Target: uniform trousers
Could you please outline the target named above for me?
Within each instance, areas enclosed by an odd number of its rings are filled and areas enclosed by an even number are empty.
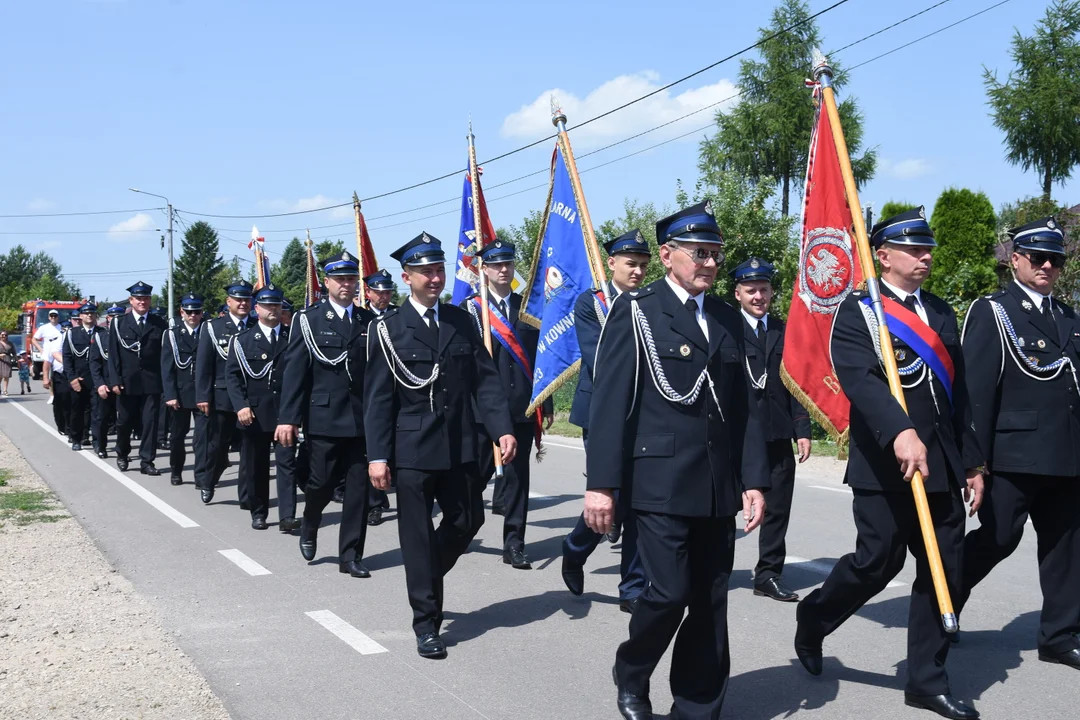
[[[67,426],[69,439],[73,442],[83,443],[93,432],[95,446],[100,435],[95,424],[95,417],[92,396],[97,395],[89,388],[89,382],[81,382],[82,390],[77,392],[69,386],[71,400]]]
[[[754,571],[754,583],[759,584],[782,575],[786,556],[786,538],[795,483],[795,459],[790,439],[784,439],[767,442],[767,454],[770,470],[771,487],[764,493],[767,510],[765,518],[758,530],[759,550],[759,559]]]
[[[117,432],[116,447],[118,458],[128,458],[131,450],[131,436],[135,427],[139,427],[139,455],[141,467],[153,463],[156,457],[156,427],[161,399],[161,394],[130,394],[122,391],[117,397]]]
[[[414,614],[413,629],[417,636],[439,631],[443,618],[443,578],[465,551],[483,520],[483,506],[475,489],[478,471],[476,463],[467,463],[454,469],[433,471],[396,468],[393,473],[397,491],[399,540],[405,569],[408,598]],[[435,500],[444,515],[437,530],[433,525],[432,513]]]
[[[177,476],[181,475],[187,460],[186,439],[194,417],[194,434],[192,444],[194,456],[194,474],[196,478],[205,473],[207,454],[205,446],[206,438],[207,416],[197,409],[182,408],[172,411],[170,416],[171,426],[170,434],[172,439],[169,452],[169,457],[171,474]]]
[[[531,466],[531,453],[534,441],[535,422],[514,424],[514,432],[517,442],[517,453],[511,464],[503,466],[502,494],[499,493],[500,480],[496,479],[495,495],[493,499],[493,506],[503,505],[504,510],[503,549],[524,549],[529,497]],[[486,439],[486,435],[480,432],[479,463],[480,473],[475,481],[474,491],[480,495],[495,472],[493,443]]]
[[[275,445],[272,432],[265,432],[252,426],[241,429],[240,465],[244,470],[241,476],[247,485],[246,495],[252,519],[259,517],[266,519],[269,513],[270,498],[269,494],[270,462],[271,447]],[[274,450],[276,464],[279,469],[277,486],[278,492],[279,517],[293,518],[295,514],[296,497],[294,484],[291,493],[291,503],[288,491],[282,493],[281,472],[282,459],[288,465],[290,458],[295,461],[295,453],[277,444]],[[291,514],[282,514],[282,505],[288,511],[291,504]]]
[[[160,446],[165,445],[168,441],[171,430],[173,410],[164,402],[162,402],[159,410],[158,427],[156,436],[156,440]]]
[[[385,509],[389,509],[390,506],[387,492],[379,489],[369,484],[368,494],[369,498],[368,500],[370,510],[379,507]]]
[[[647,584],[647,579],[638,550],[638,533],[636,517],[634,511],[626,507],[621,493],[617,493],[617,499],[615,523],[622,525],[619,594],[620,600],[631,600],[639,596]],[[581,514],[572,530],[563,540],[563,553],[572,563],[583,565],[605,536],[589,528]]]
[[[229,462],[229,452],[234,436],[238,434],[236,413],[211,408],[206,425],[206,438],[205,443],[206,461],[200,474],[199,463],[196,463],[195,484],[200,488],[216,487]],[[248,506],[246,473],[242,464],[238,471],[238,500],[242,506]]]
[[[336,487],[344,482],[344,499],[339,530],[339,562],[343,564],[354,560],[358,562],[363,558],[367,527],[366,519],[368,508],[367,485],[369,481],[364,437],[334,437],[308,434],[305,439],[310,451],[310,476],[305,489],[305,506],[301,531],[301,539],[311,539],[320,527],[323,512],[332,499]]]
[[[888,492],[853,489],[853,511],[857,534],[855,552],[840,558],[821,588],[810,593],[799,605],[797,616],[800,631],[812,638],[825,638],[885,587],[902,569],[909,550],[916,560],[916,577],[912,587],[909,610],[906,691],[918,695],[951,694],[945,664],[950,644],[942,623],[913,497],[910,491]],[[926,493],[948,587],[952,597],[958,597],[965,522],[964,506],[958,488],[954,487],[948,492]]]
[[[301,448],[305,447],[307,443],[296,443],[289,448],[275,443],[276,486],[277,492],[278,520],[295,519],[297,499],[297,477],[299,460]],[[306,461],[306,448],[303,452]]]
[[[1080,552],[1080,478],[1008,473],[996,473],[987,479],[987,488],[978,514],[981,526],[967,535],[964,542],[963,593],[960,605],[961,609],[974,588],[1001,561],[1011,555],[1020,542],[1029,514],[1037,536],[1037,554],[1043,601],[1038,638],[1038,648],[1056,654],[1080,647]]]
[[[54,420],[58,431],[61,435],[70,436],[69,425],[73,391],[64,376],[58,373],[50,374],[53,390],[53,399],[52,408]]]
[[[639,597],[629,624],[629,637],[616,651],[615,670],[619,685],[638,695],[648,695],[651,676],[670,643],[675,639],[669,679],[676,716],[690,720],[719,718],[730,672],[727,620],[728,585],[734,559],[735,523],[732,517],[692,517],[637,511],[638,549],[650,583]]]

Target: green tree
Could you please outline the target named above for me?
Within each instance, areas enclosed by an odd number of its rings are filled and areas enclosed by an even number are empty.
[[[286,245],[279,261],[271,267],[271,276],[275,285],[282,289],[286,298],[295,303],[302,303],[304,296],[304,286],[306,274],[307,255],[305,246],[299,238],[295,237]]]
[[[179,301],[183,294],[192,293],[202,298],[207,309],[216,309],[223,301],[225,294],[219,277],[224,266],[220,251],[219,237],[213,227],[204,221],[197,221],[188,228],[183,237],[181,254],[174,264],[174,307],[179,307]]]
[[[602,222],[595,233],[605,267],[607,255],[603,248],[605,243],[633,230],[639,230],[648,243],[652,258],[643,285],[663,277],[664,269],[658,254],[655,227],[657,220],[673,212],[665,207],[657,208],[653,202],[642,203],[628,198],[624,200],[623,216]]]
[[[314,245],[314,252],[316,260],[320,267],[330,258],[336,255],[339,255],[346,250],[345,243],[339,239],[337,240],[324,240]],[[355,250],[351,250],[350,252],[355,255]]]
[[[890,200],[883,205],[878,215],[874,220],[875,224],[898,214],[916,209],[920,206],[902,201],[894,201]],[[867,233],[872,229],[867,226]]]
[[[50,255],[43,251],[32,255],[21,245],[16,245],[6,253],[0,255],[0,288],[17,287],[22,288],[22,294],[29,294],[32,288],[39,288],[43,294],[30,296],[24,299],[69,299],[80,295],[79,285],[64,280],[60,264]]]
[[[527,275],[531,266],[535,249],[540,239],[539,235],[544,213],[540,210],[532,210],[523,220],[521,225],[513,225],[497,228],[496,233],[497,237],[504,238],[515,244],[516,256],[516,269],[523,277]]]
[[[741,173],[754,182],[770,182],[781,187],[780,211],[783,216],[789,215],[791,187],[793,183],[800,192],[799,179],[804,175],[815,114],[812,96],[803,83],[812,69],[814,51],[823,43],[817,24],[809,21],[809,6],[801,0],[785,0],[774,9],[769,27],[759,28],[760,60],[741,61],[738,85],[741,95],[739,103],[728,112],[720,111],[716,113],[717,133],[700,143],[699,170],[703,173],[716,169],[729,169]],[[876,150],[870,149],[859,155],[863,137],[862,116],[854,99],[848,97],[838,107],[857,183],[861,185],[873,176],[876,166]],[[833,87],[838,90],[843,86],[844,76],[835,64]],[[800,22],[799,26],[772,39],[767,38]]]
[[[1016,67],[1004,83],[999,82],[995,73],[984,67],[984,82],[995,125],[1005,133],[1006,158],[1026,171],[1033,169],[1039,174],[1043,200],[1050,202],[1053,183],[1061,184],[1071,176],[1073,168],[1080,163],[1080,20],[1080,0],[1055,0],[1047,9],[1043,20],[1037,25],[1033,36],[1025,37],[1017,30],[1013,37],[1011,55]]]
[[[925,285],[926,289],[942,297],[962,316],[973,300],[996,289],[998,284],[994,251],[997,239],[996,226],[997,218],[989,198],[983,193],[960,188],[948,188],[937,199],[929,223],[939,247],[934,252],[933,269]]]

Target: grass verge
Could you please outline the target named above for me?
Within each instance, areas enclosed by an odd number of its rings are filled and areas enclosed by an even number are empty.
[[[0,493],[0,527],[7,521],[12,521],[16,525],[22,526],[34,523],[51,523],[67,518],[66,514],[56,513],[57,505],[55,495],[46,491],[19,489],[8,487],[8,482],[12,475],[9,469],[0,468],[0,487],[4,488]]]

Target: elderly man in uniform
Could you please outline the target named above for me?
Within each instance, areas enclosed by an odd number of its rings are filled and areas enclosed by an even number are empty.
[[[104,448],[107,443],[107,439],[103,409],[98,401],[93,378],[93,363],[95,355],[100,356],[100,348],[95,346],[107,341],[104,331],[97,327],[97,305],[87,302],[79,308],[80,325],[65,334],[63,348],[63,362],[73,394],[69,425],[69,434],[72,440],[72,450],[80,450],[88,437],[92,436],[94,449]]]
[[[440,241],[424,232],[391,254],[403,267],[402,279],[410,288],[410,298],[401,308],[391,309],[372,323],[369,344],[370,363],[365,386],[365,421],[371,482],[385,491],[393,480],[397,489],[399,537],[419,656],[434,659],[445,658],[448,652],[439,634],[443,616],[443,578],[472,541],[477,516],[483,517],[482,500],[472,489],[478,481],[478,439],[473,422],[483,422],[489,437],[497,438],[506,462],[513,462],[517,444],[498,373],[467,311],[438,302],[446,281],[445,258]],[[444,516],[437,531],[431,517],[436,499]]]
[[[532,367],[535,362],[539,333],[538,329],[521,320],[519,316],[523,300],[520,294],[513,292],[515,246],[511,243],[497,239],[485,246],[479,253],[488,283],[488,311],[498,322],[490,322],[492,338],[491,354],[508,400],[518,450],[513,462],[504,461],[502,481],[496,479],[492,508],[501,507],[504,518],[503,537],[503,562],[517,569],[532,569],[524,550],[530,483],[530,448],[540,431],[536,412],[526,415],[532,395]],[[474,492],[481,494],[495,471],[494,449],[480,418],[476,418],[479,438],[479,474]],[[479,295],[472,295],[461,304],[473,316],[478,332],[482,332],[481,303]],[[553,417],[553,403],[550,399],[540,408],[549,428]],[[500,325],[508,330],[505,334],[500,330]],[[482,517],[474,519],[482,525]]]
[[[389,272],[383,268],[363,279],[367,289],[366,292],[367,306],[376,317],[380,317],[390,309],[396,307],[392,301],[396,287]],[[387,492],[376,487],[369,483],[369,507],[367,523],[372,526],[380,525],[383,521],[382,516],[384,511],[390,508]]]
[[[139,455],[141,473],[152,476],[161,475],[154,463],[156,456],[156,433],[162,389],[160,358],[164,333],[167,329],[167,321],[149,313],[153,286],[140,282],[128,288],[131,312],[113,319],[109,333],[108,376],[113,384],[112,391],[117,397],[117,466],[123,472],[128,469],[133,425],[138,425],[140,442]]]
[[[776,270],[771,263],[755,256],[738,265],[730,274],[735,283],[735,295],[743,321],[746,355],[743,363],[750,385],[751,400],[760,420],[766,441],[771,483],[765,497],[769,511],[759,533],[759,559],[754,572],[754,594],[785,602],[796,602],[800,597],[782,583],[781,577],[786,557],[786,537],[795,482],[795,461],[791,441],[796,439],[800,464],[809,457],[811,449],[809,415],[783,384],[780,375],[785,329],[785,322],[769,314],[774,296],[772,280]]]
[[[1071,307],[1053,297],[1053,290],[1065,264],[1064,232],[1053,217],[1047,217],[1011,230],[1014,281],[1001,291],[973,302],[964,324],[963,349],[969,363],[967,381],[976,433],[988,462],[987,496],[979,512],[980,526],[965,537],[961,606],[975,586],[1018,547],[1029,515],[1037,536],[1040,582],[1044,598],[1037,641],[1039,660],[1080,668],[1080,418],[1077,378],[1080,370],[1080,321]]]
[[[606,533],[614,523],[616,490],[625,494],[637,517],[638,549],[650,584],[639,597],[630,620],[629,637],[617,650],[613,675],[618,691],[617,706],[625,719],[651,718],[650,677],[674,637],[670,681],[677,718],[719,718],[730,672],[727,624],[727,594],[735,547],[735,516],[741,509],[747,533],[758,527],[766,512],[763,493],[769,482],[761,430],[750,412],[747,387],[740,361],[743,354],[742,322],[735,310],[708,293],[723,258],[723,238],[708,203],[699,203],[657,222],[655,231],[666,276],[640,290],[625,292],[613,303],[601,337],[593,371],[593,396],[590,408],[585,519],[593,530]]]
[[[891,581],[903,567],[909,550],[916,560],[916,578],[912,586],[908,623],[906,704],[960,720],[978,718],[976,710],[952,696],[945,665],[950,644],[937,603],[910,482],[916,470],[922,474],[949,592],[957,598],[965,521],[963,500],[971,498],[973,515],[981,502],[983,457],[973,431],[965,379],[965,367],[954,310],[944,301],[920,288],[931,270],[934,238],[921,207],[886,219],[873,227],[871,238],[881,270],[880,285],[908,410],[892,397],[875,345],[878,330],[867,294],[854,291],[838,308],[832,331],[831,356],[839,383],[850,401],[850,456],[844,481],[852,488],[857,539],[855,552],[840,558],[822,587],[809,594],[798,606],[795,651],[803,666],[813,675],[822,674],[822,641]]]
[[[644,280],[651,258],[649,246],[640,230],[634,229],[604,244],[612,280],[603,287],[603,300],[597,290],[584,291],[576,300],[574,325],[581,354],[581,370],[569,418],[570,422],[582,428],[583,443],[587,453],[589,440],[588,419],[592,396],[593,367],[598,343],[610,306],[618,296],[639,287]],[[617,501],[616,527],[620,524],[625,528],[622,537],[619,595],[621,611],[631,613],[647,582],[637,549],[636,520],[626,501],[628,496],[620,495]],[[584,564],[605,536],[590,529],[582,513],[573,529],[564,539],[562,545],[562,577],[571,594],[580,595],[584,593]]]
[[[296,443],[299,426],[304,425],[305,443],[310,446],[310,474],[305,491],[305,506],[298,545],[305,561],[314,560],[323,511],[331,501],[335,488],[344,480],[343,508],[339,530],[339,571],[356,578],[368,578],[371,574],[362,562],[366,535],[367,495],[367,457],[365,453],[364,390],[368,325],[373,315],[352,303],[359,280],[358,260],[346,251],[330,259],[324,267],[327,298],[297,314],[284,360],[288,371],[283,373],[276,441],[288,448]]]
[[[264,531],[269,510],[270,453],[278,421],[279,402],[284,366],[280,359],[288,342],[288,329],[280,325],[283,292],[270,284],[256,293],[255,300],[258,311],[258,322],[251,330],[236,337],[227,364],[227,383],[231,401],[236,410],[242,436],[240,463],[249,484],[248,492],[253,529]],[[295,489],[278,473],[278,496],[279,520],[295,523]],[[279,445],[282,455],[287,450]]]
[[[252,285],[244,279],[225,287],[227,314],[205,323],[201,328],[195,363],[196,404],[199,410],[208,416],[205,447],[206,461],[196,466],[195,482],[203,502],[208,504],[213,499],[216,486],[229,463],[228,457],[237,426],[236,412],[228,393],[226,366],[232,343],[236,336],[248,329],[251,306]],[[243,465],[239,469],[237,489],[241,509],[249,509],[248,485]]]
[[[203,316],[203,300],[190,292],[180,300],[182,322],[169,329],[165,336],[161,358],[164,403],[171,409],[170,482],[175,486],[183,484],[182,472],[186,461],[186,438],[194,420],[193,447],[197,477],[204,472],[207,456],[205,445],[207,417],[196,405],[195,375],[196,359]]]

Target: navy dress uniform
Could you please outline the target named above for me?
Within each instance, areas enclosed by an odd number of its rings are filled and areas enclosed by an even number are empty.
[[[204,473],[208,455],[206,449],[206,435],[207,415],[197,408],[195,381],[196,360],[202,323],[200,315],[192,327],[184,320],[169,329],[165,335],[161,360],[164,403],[175,401],[179,403],[179,408],[172,410],[169,418],[171,425],[169,453],[170,481],[172,485],[181,485],[183,470],[187,459],[186,438],[194,423],[193,449],[196,478]],[[189,293],[180,300],[181,309],[187,313],[202,312],[203,300],[199,297]]]
[[[202,324],[195,364],[196,402],[208,404],[205,450],[207,459],[196,467],[195,482],[204,503],[211,502],[217,484],[228,465],[230,448],[237,433],[236,411],[229,396],[227,384],[227,360],[234,338],[248,328],[249,320],[246,316],[233,317],[226,306],[226,314]],[[251,300],[252,285],[244,279],[224,288],[230,299]],[[249,509],[250,499],[247,495],[248,486],[242,465],[239,470],[237,489],[241,509]]]
[[[742,364],[743,344],[741,319],[733,308],[707,292],[692,296],[669,276],[640,289],[624,293],[612,305],[602,333],[593,370],[593,394],[589,416],[589,450],[587,454],[587,489],[621,491],[637,516],[638,549],[650,583],[639,597],[629,623],[629,637],[617,650],[614,672],[623,717],[652,717],[648,698],[650,677],[674,637],[670,679],[675,714],[681,718],[719,718],[730,672],[727,624],[727,594],[735,547],[735,514],[742,510],[742,490],[767,488],[769,480],[761,431],[751,414]],[[722,250],[722,235],[707,203],[685,209],[656,223],[658,243],[689,241]]]
[[[169,450],[169,437],[171,429],[172,411],[165,402],[161,402],[159,408],[159,415],[157,427],[157,435],[156,439],[158,449],[163,450]],[[167,325],[171,325],[168,317],[167,308],[161,306],[157,306],[150,309],[150,314],[165,320]]]
[[[247,479],[250,509],[253,529],[266,529],[269,504],[270,453],[277,424],[284,363],[280,361],[288,344],[289,330],[280,324],[280,317],[276,317],[272,325],[263,320],[235,338],[227,364],[227,385],[231,400],[241,423],[242,442],[239,462],[246,471],[241,475]],[[289,487],[279,472],[278,493],[279,520],[295,519],[295,485]],[[283,292],[271,284],[256,293],[255,302],[263,311],[263,315],[276,311],[273,306],[282,306]],[[241,415],[246,408],[253,417],[245,427]]]
[[[784,348],[785,322],[769,313],[758,319],[741,307],[746,355],[743,363],[750,385],[751,405],[759,418],[765,438],[771,479],[770,487],[765,496],[767,513],[759,531],[759,558],[754,571],[754,594],[788,602],[798,601],[798,595],[782,584],[781,579],[786,557],[786,538],[795,483],[795,459],[792,447],[792,439],[810,439],[811,426],[808,413],[786,388],[780,376],[780,367]],[[771,284],[775,273],[774,265],[760,258],[749,258],[734,269],[730,274],[736,284],[765,281]]]
[[[444,657],[446,651],[438,636],[443,617],[443,579],[475,536],[476,517],[483,517],[482,499],[471,490],[478,477],[478,444],[483,442],[474,431],[475,421],[483,421],[489,437],[501,437],[514,432],[499,376],[468,312],[446,303],[427,309],[412,297],[399,308],[388,311],[372,323],[369,338],[369,364],[365,380],[367,449],[371,462],[388,462],[397,493],[399,538],[418,649],[424,657]],[[404,266],[418,267],[446,263],[440,241],[424,232],[391,255]],[[431,520],[433,503],[437,500],[444,516],[437,531]]]
[[[606,283],[604,289],[605,304],[599,297],[597,290],[588,290],[580,294],[575,302],[574,325],[581,355],[581,367],[568,421],[582,428],[583,446],[588,453],[589,424],[588,420],[592,397],[594,363],[600,336],[607,318],[608,309],[620,294],[614,283]],[[637,549],[637,530],[636,519],[626,500],[629,496],[620,494],[616,524],[623,527],[622,537],[619,592],[620,606],[624,611],[631,612],[647,581]],[[605,536],[587,527],[583,513],[562,543],[562,576],[568,588],[575,596],[584,593],[584,564]],[[635,229],[605,243],[604,247],[609,256],[621,254],[651,255],[648,244],[639,230]]]
[[[387,492],[369,484],[369,503],[368,524],[374,526],[382,523],[382,513],[390,507]],[[390,274],[385,268],[380,270],[362,279],[369,289],[380,291],[395,291],[396,287]],[[391,302],[385,308],[379,307],[374,303],[369,303],[368,307],[375,316],[379,317],[397,306]]]
[[[910,484],[905,481],[892,442],[902,432],[913,428],[926,448],[928,472],[925,488],[950,595],[958,598],[965,517],[962,495],[967,471],[983,466],[983,457],[971,426],[971,411],[965,383],[965,366],[954,310],[944,301],[920,288],[910,293],[889,284],[883,274],[881,295],[907,308],[911,326],[936,336],[954,367],[950,397],[946,377],[931,368],[948,366],[919,355],[901,336],[898,322],[890,321],[892,340],[906,399],[907,413],[892,396],[874,344],[878,328],[864,292],[855,291],[839,305],[832,328],[831,355],[837,378],[850,403],[850,454],[844,481],[852,488],[854,520],[857,532],[856,551],[839,559],[821,588],[814,590],[798,605],[795,650],[801,662],[811,674],[821,674],[822,641],[899,574],[909,551],[916,559],[916,578],[912,586],[909,612],[906,702],[960,718],[976,718],[979,713],[952,698],[945,666],[950,643],[939,611]],[[888,242],[896,246],[937,247],[921,208],[886,219],[874,226],[870,240],[876,249]]]
[[[366,535],[367,495],[367,457],[365,453],[364,390],[368,325],[372,318],[371,312],[351,304],[341,307],[328,298],[296,314],[284,360],[288,370],[283,374],[278,423],[282,425],[302,426],[309,454],[310,473],[305,490],[305,506],[300,532],[300,552],[307,561],[313,560],[317,550],[317,535],[325,508],[331,501],[336,488],[343,479],[345,486],[339,536],[339,570],[354,577],[369,577],[369,573],[362,563]],[[358,276],[358,263],[352,255],[345,252],[323,265],[326,276]]]
[[[91,436],[95,450],[106,447],[107,439],[103,408],[97,393],[97,385],[94,381],[93,365],[95,356],[101,357],[100,345],[107,341],[104,331],[93,323],[89,329],[81,325],[65,334],[62,354],[65,374],[69,382],[78,379],[80,383],[80,391],[72,391],[72,404],[68,428],[73,450],[81,450],[87,438]],[[96,321],[97,308],[95,303],[86,303],[79,308],[79,315],[89,314]]]
[[[512,462],[503,467],[503,479],[496,481],[492,505],[502,507],[504,517],[503,530],[503,561],[518,569],[530,569],[531,565],[524,553],[525,534],[527,523],[531,467],[531,449],[537,430],[536,415],[525,415],[532,397],[532,378],[495,336],[494,327],[492,331],[491,355],[508,402],[518,450]],[[501,298],[489,287],[488,303],[506,322],[516,335],[531,368],[535,363],[539,333],[539,329],[519,319],[523,297],[512,291],[507,298]],[[494,448],[477,411],[477,432],[480,437],[479,452],[479,476],[474,492],[481,494],[495,471]],[[488,244],[478,253],[484,263],[512,262],[517,254],[513,243],[496,239]],[[482,323],[478,294],[464,300],[462,305],[472,316],[478,331],[482,336]],[[547,400],[540,410],[549,417],[553,412],[553,401]]]
[[[96,392],[102,412],[107,433],[115,433],[117,410],[116,396],[112,391],[114,384],[110,376],[108,357],[109,334],[112,324],[116,318],[125,314],[125,308],[114,303],[106,311],[105,335],[97,345],[97,352],[91,352],[91,376],[96,388]],[[103,459],[108,457],[107,441],[103,438],[101,445],[96,448],[97,456]],[[102,388],[104,388],[104,398],[102,398]]]
[[[986,496],[979,511],[980,527],[967,535],[964,550],[963,601],[989,572],[1017,548],[1030,515],[1038,540],[1038,561],[1043,600],[1037,644],[1040,659],[1080,668],[1080,507],[1080,402],[1077,379],[1080,368],[1080,321],[1072,307],[1015,280],[1002,290],[972,303],[964,325],[963,348],[969,364],[967,380],[976,432],[987,459],[990,474]],[[1064,233],[1052,216],[1012,229],[1013,251],[1026,256],[1033,267],[1065,266]]]
[[[156,457],[156,433],[162,389],[160,360],[163,337],[168,325],[162,318],[149,314],[138,316],[133,312],[114,318],[109,333],[108,374],[114,387],[119,386],[121,391],[117,398],[117,435],[116,444],[118,469],[125,472],[128,468],[133,426],[139,427],[140,446],[139,451],[140,469],[143,474],[155,476],[161,474],[153,464]],[[132,297],[150,297],[153,287],[140,281],[127,289]]]

